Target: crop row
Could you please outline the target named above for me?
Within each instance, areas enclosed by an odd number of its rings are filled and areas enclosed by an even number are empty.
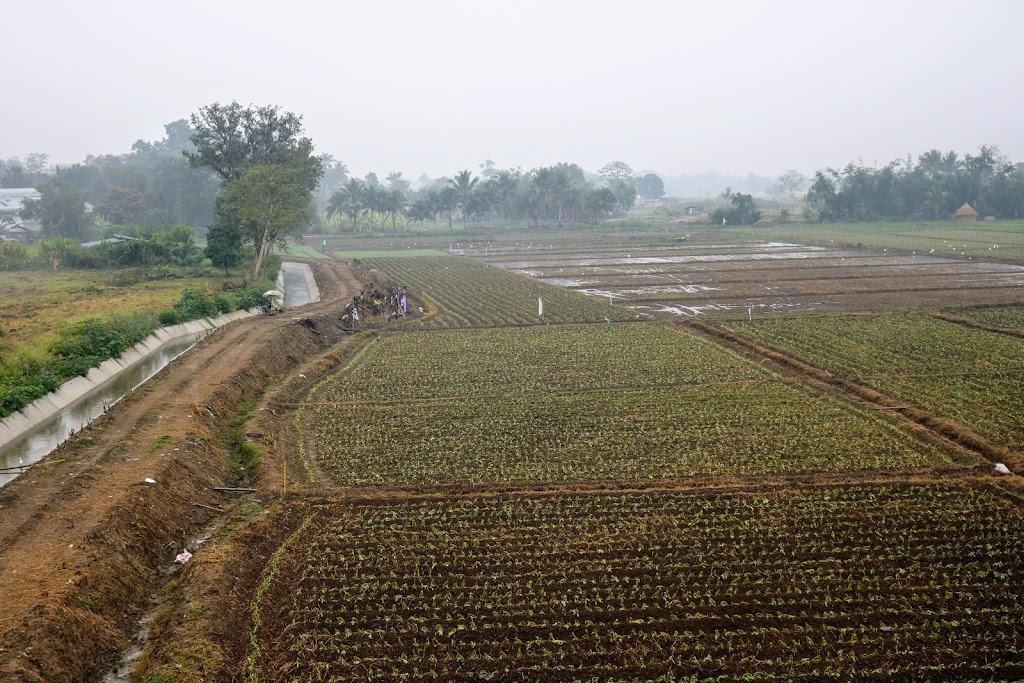
[[[319,405],[313,409],[313,440],[320,465],[345,485],[617,480],[624,481],[668,479],[699,475],[823,472],[929,467],[949,462],[947,455],[907,434],[876,414],[867,414],[829,395],[776,381],[703,387],[683,387],[378,403]]]
[[[738,493],[687,492],[365,501],[319,505],[315,521],[289,551],[298,570],[283,577],[290,602],[265,632],[276,634],[265,646],[289,680],[513,680],[784,680],[819,676],[849,680],[1011,680],[1024,674],[1024,596],[1018,580],[1024,570],[1024,543],[1017,532],[1024,519],[1018,504],[993,485],[907,484]]]
[[[964,309],[958,309],[953,312],[985,323],[1011,329],[1024,329],[1024,306],[1006,306],[1004,307],[984,307]]]
[[[1024,434],[1019,427],[1024,420],[1024,339],[967,327],[924,315],[894,313],[868,316],[835,316],[808,318],[763,318],[759,321],[730,323],[726,326],[733,331],[799,357],[808,362],[875,389],[899,401],[919,406],[947,418],[954,419],[986,437],[1014,449],[1024,448]]]
[[[632,318],[633,314],[566,289],[545,285],[525,277],[507,272],[464,257],[446,256],[363,259],[366,265],[379,271],[388,282],[406,285],[415,293],[424,295],[439,305],[440,313],[424,324],[430,328],[510,326],[574,322],[599,322],[605,319],[620,320]],[[543,302],[543,314],[539,313],[538,298]]]
[[[621,325],[569,325],[432,331],[421,334],[399,333],[376,338],[350,367],[334,376],[310,401],[386,400],[481,394],[501,394],[624,386],[661,386],[685,383],[695,384],[771,377],[765,369],[701,337],[669,326],[642,323]]]

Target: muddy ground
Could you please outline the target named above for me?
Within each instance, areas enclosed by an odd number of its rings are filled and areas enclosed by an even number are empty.
[[[237,444],[242,440],[259,443],[259,433],[246,438],[240,415],[255,411],[268,389],[335,345],[351,339],[322,313],[334,318],[362,285],[349,264],[316,262],[312,264],[323,300],[279,316],[244,319],[217,331],[82,432],[0,491],[0,679],[14,681],[62,681],[95,680],[114,665],[118,653],[127,647],[138,628],[138,617],[175,571],[174,556],[212,524],[229,522],[243,510],[257,516],[258,504],[238,501],[239,494],[218,493],[212,489],[265,480],[267,486],[281,486],[281,475],[262,477]],[[270,443],[267,457],[258,468],[279,472]]]

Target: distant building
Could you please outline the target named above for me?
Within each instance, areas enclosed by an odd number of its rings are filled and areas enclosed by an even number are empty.
[[[137,240],[138,238],[130,236],[120,235],[115,234],[110,237],[96,241],[81,243],[81,247],[92,247],[104,244],[114,244],[129,241]]]
[[[954,213],[953,218],[956,222],[963,223],[974,223],[978,221],[979,217],[979,213],[965,201],[965,204],[962,206]]]
[[[41,193],[33,188],[0,188],[0,223],[18,223],[22,222],[21,215],[23,204],[26,199],[40,199]]]
[[[13,242],[30,243],[34,242],[37,238],[38,230],[34,230],[19,222],[12,224],[0,224],[0,239]]]
[[[25,199],[39,199],[42,194],[33,188],[0,188],[0,238],[10,241],[29,243],[33,242],[37,239],[41,226],[38,220],[32,219],[26,220],[22,218],[21,213]]]
[[[686,215],[692,216],[697,215],[701,212],[696,206],[688,206],[685,210]]]

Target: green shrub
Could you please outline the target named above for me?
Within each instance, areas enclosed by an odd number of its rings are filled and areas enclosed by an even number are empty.
[[[131,347],[140,342],[155,331],[157,324],[156,316],[146,313],[115,315],[108,318],[90,318],[59,329],[57,341],[51,346],[50,353],[54,358],[55,374],[67,377],[86,374],[90,368],[97,366],[105,360],[117,357]]]
[[[173,308],[169,309],[166,309],[160,312],[158,319],[161,326],[167,326],[176,325],[181,323],[181,316],[177,309]]]
[[[239,308],[237,298],[223,293],[218,293],[213,296],[219,313],[224,314],[232,312]]]
[[[191,287],[184,290],[179,301],[175,306],[182,322],[217,316],[220,312],[216,301],[211,293],[201,289]]]

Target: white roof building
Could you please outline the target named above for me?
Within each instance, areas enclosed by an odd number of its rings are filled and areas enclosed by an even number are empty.
[[[41,193],[33,188],[0,188],[0,221],[11,223],[21,223],[20,213],[23,204],[26,199],[40,199]]]

